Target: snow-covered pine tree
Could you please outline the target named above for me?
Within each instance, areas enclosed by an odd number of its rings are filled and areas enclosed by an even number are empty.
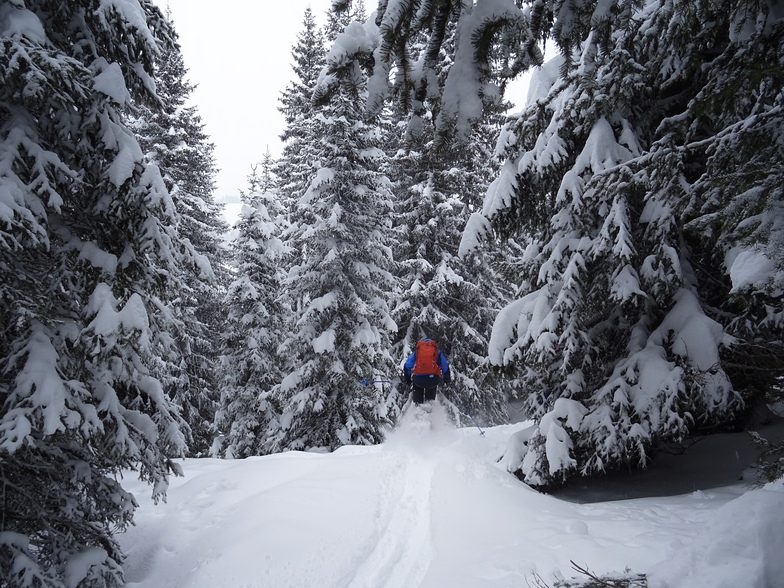
[[[484,215],[507,227],[517,224],[529,242],[523,269],[524,296],[501,312],[490,348],[496,363],[522,363],[530,393],[529,409],[540,422],[521,467],[527,481],[539,485],[559,484],[574,474],[588,474],[622,466],[644,466],[660,440],[680,440],[692,432],[735,424],[756,386],[731,361],[762,345],[773,351],[767,374],[781,374],[781,252],[775,249],[782,217],[780,181],[781,141],[781,64],[781,17],[767,6],[743,2],[729,12],[710,3],[673,0],[620,8],[609,30],[585,28],[587,38],[573,60],[547,65],[538,81],[550,92],[539,95],[506,134],[509,161],[485,200]],[[734,265],[737,256],[747,256],[742,270]]]
[[[235,278],[229,286],[225,304],[227,316],[223,338],[223,378],[220,405],[215,424],[222,435],[222,442],[215,452],[232,459],[268,453],[268,430],[278,425],[279,408],[272,397],[272,391],[281,381],[286,363],[278,354],[278,347],[283,340],[288,313],[281,301],[281,284],[285,276],[287,247],[280,238],[287,228],[284,210],[274,189],[257,191],[271,180],[262,180],[254,173],[250,178],[251,189],[235,228],[238,233],[233,243]]]
[[[717,23],[716,37],[711,40],[717,54],[688,110],[691,126],[687,131],[686,122],[668,127],[671,133],[683,133],[681,156],[685,176],[693,183],[684,210],[684,236],[695,253],[691,261],[698,276],[706,305],[716,306],[715,317],[735,340],[722,355],[722,365],[736,389],[742,392],[749,411],[773,391],[781,398],[784,367],[784,299],[784,137],[784,102],[782,57],[784,53],[784,15],[775,3],[740,2],[728,16],[708,3],[691,10],[682,31],[671,23],[669,33],[688,39],[699,20],[709,17]],[[697,42],[690,39],[692,51],[700,55]],[[699,128],[706,119],[712,132]]]
[[[509,386],[488,369],[486,353],[493,316],[498,308],[509,300],[505,285],[499,282],[488,255],[481,259],[475,254],[458,256],[461,233],[472,211],[479,206],[493,172],[492,144],[498,129],[491,130],[494,114],[488,113],[482,122],[477,124],[467,145],[436,146],[434,123],[440,104],[436,92],[431,92],[432,99],[421,101],[413,99],[417,106],[404,123],[395,126],[403,130],[391,167],[396,195],[396,224],[397,242],[394,248],[401,290],[398,296],[393,315],[400,329],[396,346],[398,357],[406,358],[420,337],[427,336],[436,340],[447,355],[453,368],[453,385],[458,389],[461,403],[448,392],[445,397],[456,404],[455,415],[465,405],[471,413],[483,417],[486,422],[503,422],[508,418],[506,409]],[[440,61],[432,66],[435,77],[431,82],[443,84],[449,69],[448,48],[453,45],[454,25],[447,30],[447,39],[439,55]],[[423,44],[412,49],[422,54],[427,46]],[[421,56],[413,52],[412,59],[421,63]]]
[[[504,422],[507,418],[506,408],[509,391],[504,381],[494,381],[487,369],[486,354],[492,321],[497,309],[508,301],[489,263],[477,256],[459,257],[458,250],[461,234],[470,212],[463,199],[467,190],[482,189],[481,174],[472,178],[470,184],[463,184],[467,174],[448,164],[449,158],[443,151],[436,153],[427,150],[423,152],[410,151],[399,155],[396,169],[405,180],[397,183],[396,230],[398,242],[394,249],[400,283],[400,294],[392,315],[400,328],[396,350],[400,366],[421,337],[434,338],[448,357],[453,369],[453,386],[457,389],[461,402],[456,402],[450,393],[445,394],[447,400],[455,403],[459,410],[464,403],[472,414],[483,417],[484,422]],[[450,154],[460,161],[467,151]]]
[[[293,202],[301,196],[307,188],[320,162],[313,151],[316,140],[313,133],[314,109],[310,99],[319,74],[326,62],[326,51],[323,33],[319,30],[312,11],[308,6],[303,17],[303,30],[298,34],[297,42],[292,48],[294,79],[280,96],[280,112],[284,115],[285,127],[280,137],[283,142],[282,153],[275,168],[280,195],[287,209],[294,207]]]
[[[464,280],[459,295],[461,299],[481,300],[479,316],[452,316],[462,327],[454,325],[443,330],[469,330],[474,336],[460,341],[467,344],[465,350],[455,349],[457,356],[467,359],[462,371],[470,388],[471,402],[488,402],[484,410],[493,421],[504,413],[504,398],[511,385],[497,373],[488,370],[479,343],[486,343],[492,306],[503,304],[505,289],[489,263],[477,263],[479,255],[466,250],[465,259],[457,258],[459,240],[456,231],[468,218],[474,205],[471,194],[481,190],[483,182],[476,177],[458,188],[461,175],[481,174],[474,157],[482,144],[474,133],[488,121],[483,109],[496,113],[502,101],[504,83],[529,64],[541,62],[541,55],[535,44],[527,14],[511,4],[397,0],[379,2],[375,23],[378,27],[373,46],[373,72],[369,81],[368,112],[379,114],[387,107],[393,97],[393,110],[411,113],[407,121],[404,141],[410,153],[402,155],[398,165],[413,173],[420,167],[421,175],[400,184],[406,199],[413,195],[405,189],[416,184],[428,200],[432,195],[452,204],[440,207],[440,215],[450,207],[455,215],[444,227],[444,234],[440,237],[450,260],[440,259],[437,250],[427,252],[434,269],[449,267],[450,276]],[[410,345],[417,336],[406,327],[417,323],[412,316],[413,308],[408,301],[398,307],[406,340]],[[420,299],[410,301],[426,310],[432,296],[415,287],[403,295]],[[332,6],[348,12],[354,3],[346,0],[336,0]],[[451,142],[456,138],[469,150],[460,152]],[[411,254],[412,269],[419,254]],[[493,393],[477,394],[479,387]],[[452,241],[446,237],[452,224]],[[445,324],[444,316],[432,320]],[[327,95],[329,84],[320,87]],[[445,289],[443,301],[451,294]],[[472,305],[467,301],[462,308],[467,309]],[[466,273],[474,274],[466,281]],[[395,257],[406,258],[402,252]]]
[[[223,313],[221,308],[227,276],[225,270],[226,252],[221,239],[227,228],[221,216],[221,207],[214,200],[214,179],[217,171],[213,155],[214,147],[210,142],[195,106],[186,105],[194,89],[187,79],[187,71],[178,45],[172,45],[158,56],[155,77],[157,94],[162,104],[151,107],[141,104],[134,105],[131,125],[148,160],[160,168],[165,183],[179,214],[178,232],[203,256],[199,274],[184,281],[186,288],[177,295],[175,312],[182,324],[176,333],[176,342],[181,351],[176,377],[165,386],[190,428],[189,451],[191,455],[205,455],[216,437],[213,422],[219,396],[218,381],[218,358],[219,346],[213,335],[223,328]]]
[[[523,260],[523,297],[500,314],[490,350],[497,363],[528,362],[522,367],[533,390],[531,407],[542,423],[523,468],[532,483],[553,484],[576,472],[588,473],[621,464],[645,463],[650,447],[662,438],[678,438],[694,428],[734,419],[751,384],[742,378],[736,360],[763,346],[773,349],[757,367],[774,378],[781,373],[780,248],[781,195],[777,189],[781,142],[776,130],[780,111],[780,11],[769,3],[743,1],[727,7],[708,2],[548,2],[535,4],[530,11],[516,10],[512,4],[390,0],[379,4],[378,19],[381,42],[369,105],[379,105],[391,67],[397,67],[394,90],[402,97],[423,78],[412,75],[407,50],[417,34],[425,31],[434,50],[443,42],[444,21],[457,20],[459,37],[438,123],[443,136],[464,136],[483,102],[483,84],[494,70],[505,76],[536,60],[535,39],[553,38],[561,50],[563,80],[501,138],[510,158],[488,194],[484,209],[503,230],[521,229],[521,242],[528,244]],[[475,217],[472,229],[487,227],[482,217]],[[731,109],[723,109],[723,98],[730,97]]]
[[[346,444],[371,444],[381,441],[384,428],[396,419],[396,398],[388,385],[370,383],[376,374],[391,374],[394,366],[389,353],[391,334],[397,329],[390,316],[386,297],[393,283],[391,252],[387,242],[392,201],[389,179],[377,171],[384,158],[374,126],[365,122],[363,75],[345,48],[366,44],[367,34],[361,24],[353,23],[337,38],[331,58],[344,64],[340,75],[330,79],[335,94],[313,115],[316,159],[320,164],[307,189],[300,195],[293,216],[294,237],[290,242],[300,263],[291,270],[285,287],[294,316],[293,329],[280,348],[292,367],[276,393],[283,411],[278,429],[274,433],[274,450],[322,447],[334,448]]]
[[[33,0],[0,4],[0,212],[0,425],[3,513],[0,529],[0,577],[11,586],[122,585],[122,555],[112,533],[130,524],[136,502],[117,481],[123,470],[135,470],[152,485],[155,498],[164,494],[173,458],[186,450],[181,421],[161,383],[172,375],[164,371],[179,355],[168,328],[178,323],[169,308],[182,287],[183,265],[197,266],[198,254],[175,232],[180,220],[156,165],[144,163],[142,149],[122,120],[121,112],[132,100],[154,102],[152,75],[156,51],[173,43],[170,26],[149,1],[101,2]]]
[[[270,151],[268,147],[262,159],[257,165],[252,167],[252,172],[249,178],[249,193],[260,192],[271,192],[277,190],[279,181],[276,172],[277,163]],[[250,202],[256,200],[252,197],[248,197],[242,196],[243,201]]]

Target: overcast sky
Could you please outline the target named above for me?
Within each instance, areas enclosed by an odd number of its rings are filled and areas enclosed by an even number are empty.
[[[215,157],[219,171],[216,178],[217,191],[215,197],[218,202],[239,202],[239,190],[247,190],[247,179],[252,165],[260,161],[268,148],[275,159],[281,154],[280,134],[284,126],[283,116],[277,110],[280,94],[293,78],[291,50],[301,29],[305,9],[310,6],[319,24],[324,24],[332,0],[277,0],[273,1],[225,0],[215,3],[204,0],[153,0],[161,7],[170,6],[188,72],[187,81],[197,86],[191,98],[191,104],[196,106],[211,140],[215,145]],[[527,83],[520,80],[508,88],[507,98],[519,104],[525,95]],[[227,206],[227,219],[231,222],[239,209]],[[365,0],[368,13],[375,9],[376,0]]]
[[[280,155],[281,145],[278,137],[284,126],[283,118],[277,110],[279,97],[293,77],[291,50],[302,27],[304,11],[310,5],[319,23],[325,22],[325,14],[331,4],[331,0],[291,0],[271,1],[223,0],[216,2],[201,0],[155,0],[160,7],[170,6],[188,73],[187,80],[196,87],[190,103],[196,106],[211,140],[215,145],[215,156],[218,167],[216,200],[220,202],[239,201],[239,189],[246,190],[251,165],[261,160],[268,147],[274,158]]]

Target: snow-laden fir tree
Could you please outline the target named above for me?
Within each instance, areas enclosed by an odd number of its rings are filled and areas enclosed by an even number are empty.
[[[407,349],[422,334],[459,341],[457,348],[447,341],[444,346],[453,352],[461,387],[472,409],[480,408],[492,421],[503,417],[511,383],[487,367],[486,351],[491,319],[496,309],[506,301],[506,291],[486,253],[484,260],[468,246],[463,256],[458,256],[459,233],[477,204],[476,197],[486,185],[489,159],[482,133],[503,103],[503,84],[528,64],[542,60],[525,14],[510,3],[473,3],[399,0],[379,2],[372,48],[366,52],[374,66],[369,82],[368,112],[379,114],[392,103],[393,111],[407,113],[402,149],[396,162],[401,215],[400,249],[395,258],[404,262],[402,302],[394,315],[402,327],[400,340]],[[350,10],[352,2],[338,1],[332,3],[341,10]],[[485,237],[491,237],[492,230],[484,230]]]
[[[528,482],[540,485],[559,484],[574,474],[588,474],[622,466],[644,466],[661,440],[680,440],[690,433],[734,425],[770,376],[748,375],[743,365],[755,350],[766,349],[759,371],[774,376],[782,373],[782,272],[781,135],[781,15],[770,6],[742,2],[731,12],[707,2],[670,1],[616,6],[617,16],[607,27],[586,28],[586,41],[566,60],[549,64],[531,84],[548,91],[533,95],[528,107],[501,140],[509,160],[485,200],[483,215],[504,227],[516,226],[528,243],[522,272],[523,296],[504,310],[497,321],[490,353],[496,364],[520,364],[530,393],[528,408],[539,424],[520,469]]]
[[[421,337],[430,337],[436,340],[451,362],[454,393],[444,389],[446,400],[456,404],[456,415],[464,408],[490,422],[501,422],[507,419],[506,409],[509,386],[487,367],[486,353],[492,321],[497,308],[509,301],[505,285],[499,282],[488,255],[483,259],[473,253],[461,258],[458,254],[462,231],[472,211],[480,205],[492,173],[492,144],[498,129],[491,131],[492,113],[476,125],[468,145],[436,146],[434,123],[440,104],[437,92],[430,92],[431,98],[421,101],[414,99],[416,109],[397,128],[404,130],[391,166],[396,195],[395,227],[397,244],[394,249],[400,283],[400,290],[393,315],[399,327],[396,354],[404,360]],[[443,83],[449,68],[448,52],[442,49],[432,72],[439,74],[430,83]],[[446,34],[453,38],[455,28],[450,26]],[[444,47],[452,46],[453,40],[448,38]],[[412,49],[424,52],[424,45]]]
[[[455,403],[459,411],[466,408],[487,422],[505,422],[507,399],[510,392],[504,381],[493,380],[486,361],[486,354],[492,322],[498,307],[507,302],[503,285],[499,285],[488,261],[472,254],[462,259],[458,254],[461,233],[469,215],[469,208],[463,198],[469,192],[482,186],[481,174],[469,178],[465,168],[449,167],[446,152],[433,153],[426,147],[424,152],[408,152],[398,156],[397,170],[403,180],[396,184],[396,234],[398,241],[394,249],[401,289],[392,314],[400,328],[395,349],[399,367],[422,336],[435,339],[450,361],[453,380],[450,387],[457,390],[459,400],[445,390],[446,401]],[[462,160],[463,152],[451,156]]]
[[[453,66],[439,98],[444,100],[437,123],[441,137],[464,137],[492,92],[487,81],[513,74],[538,58],[535,41],[552,37],[561,51],[563,80],[500,139],[509,161],[488,193],[484,213],[469,223],[473,233],[485,231],[487,216],[527,245],[521,284],[524,296],[500,314],[490,351],[496,363],[519,363],[532,391],[530,409],[542,422],[522,471],[532,483],[555,484],[574,473],[588,473],[619,465],[645,464],[650,448],[661,438],[679,438],[691,430],[734,420],[755,382],[770,381],[781,373],[781,249],[776,247],[781,234],[780,159],[780,12],[774,3],[740,2],[728,7],[706,2],[542,2],[522,10],[511,3],[390,0],[378,4],[379,43],[369,105],[378,106],[388,91],[405,99],[417,84],[432,89],[431,77],[415,74],[408,47],[424,32],[433,51],[441,47],[449,21],[459,27]],[[766,353],[754,355],[754,377],[743,376],[741,365],[763,347]],[[386,82],[393,68],[396,74],[391,90]]]
[[[280,237],[286,231],[286,218],[277,193],[269,185],[267,191],[257,191],[270,181],[259,178],[254,172],[250,179],[251,188],[235,228],[237,234],[232,246],[235,279],[229,285],[225,303],[227,315],[223,338],[223,378],[219,408],[215,424],[222,434],[222,443],[216,449],[223,457],[238,458],[269,453],[267,439],[269,429],[277,427],[279,410],[273,399],[273,390],[280,382],[284,373],[285,361],[278,355],[278,347],[284,339],[288,313],[281,302],[281,284],[285,276],[287,248]]]
[[[318,27],[312,11],[308,6],[304,12],[302,28],[297,37],[297,43],[292,47],[293,69],[294,79],[281,94],[279,110],[284,116],[285,126],[280,138],[283,143],[282,153],[275,167],[275,171],[280,195],[287,209],[292,208],[296,199],[306,190],[319,163],[318,157],[314,151],[316,140],[314,134],[314,109],[310,99],[319,75],[326,62],[326,53],[324,36]]]
[[[394,363],[389,355],[391,334],[396,330],[386,300],[393,283],[391,251],[388,242],[392,196],[388,178],[377,171],[384,158],[374,126],[365,122],[363,76],[357,63],[347,64],[345,47],[367,42],[367,33],[361,24],[353,23],[338,38],[331,58],[344,64],[341,74],[327,80],[334,92],[330,101],[315,112],[314,119],[318,167],[307,189],[300,196],[292,215],[294,238],[290,240],[298,264],[291,269],[285,287],[293,316],[289,334],[280,347],[290,367],[275,396],[282,410],[279,426],[273,433],[273,450],[336,447],[346,444],[371,444],[381,441],[384,428],[397,418],[395,392],[381,384],[370,383],[376,373],[389,374]]]
[[[185,266],[197,267],[200,256],[175,232],[180,220],[156,164],[145,163],[141,147],[120,116],[131,100],[153,103],[153,64],[159,48],[172,44],[171,28],[150,1],[103,2],[33,0],[0,4],[0,211],[0,451],[3,515],[0,525],[0,576],[9,586],[122,585],[122,555],[112,533],[130,524],[136,503],[117,481],[122,471],[135,470],[152,485],[156,498],[164,494],[173,458],[186,450],[181,420],[161,384],[173,375],[166,370],[179,360],[172,299],[181,289]]]
[[[222,302],[226,279],[224,269],[226,253],[221,239],[227,228],[221,216],[221,208],[214,200],[214,178],[217,171],[213,155],[214,147],[210,142],[195,106],[186,105],[194,89],[186,78],[187,72],[179,46],[173,45],[159,55],[155,75],[156,91],[161,103],[152,107],[141,104],[135,105],[131,125],[148,160],[160,168],[165,183],[179,214],[178,232],[204,257],[198,276],[184,280],[186,288],[178,293],[176,313],[182,325],[176,332],[176,342],[181,351],[181,359],[172,381],[166,382],[167,391],[181,410],[182,416],[190,427],[189,450],[191,455],[204,455],[215,437],[213,422],[218,399],[218,343],[214,336],[223,326]]]
[[[260,192],[269,192],[278,190],[279,181],[276,172],[277,163],[268,147],[262,159],[262,160],[252,167],[252,171],[248,179],[249,183],[249,193]],[[242,200],[248,202],[254,200],[252,197],[248,197],[242,194]]]

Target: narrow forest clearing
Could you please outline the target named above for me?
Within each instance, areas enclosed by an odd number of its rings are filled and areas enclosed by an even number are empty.
[[[173,479],[167,504],[151,505],[146,487],[128,478],[126,485],[141,502],[136,525],[120,538],[127,555],[126,572],[130,586],[255,587],[514,587],[533,585],[537,577],[553,586],[557,580],[581,577],[572,569],[571,560],[597,574],[656,573],[665,560],[676,570],[679,561],[689,561],[691,546],[709,539],[719,545],[716,555],[737,572],[739,552],[732,551],[715,536],[707,537],[704,529],[721,527],[725,512],[747,515],[746,507],[733,506],[750,488],[744,483],[672,496],[580,504],[535,492],[499,467],[497,461],[511,435],[528,425],[524,423],[489,428],[483,438],[475,428],[452,429],[439,412],[433,413],[433,429],[409,418],[382,445],[370,447],[347,446],[329,454],[292,452],[241,460],[185,459],[185,478]],[[784,491],[757,490],[756,504],[784,503]],[[715,573],[728,574],[728,570],[714,560]],[[743,522],[752,526],[762,519],[750,518]],[[738,529],[737,537],[751,539]]]

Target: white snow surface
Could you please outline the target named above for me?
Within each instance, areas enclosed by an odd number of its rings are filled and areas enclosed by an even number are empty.
[[[120,105],[124,105],[130,102],[130,94],[126,86],[124,77],[121,69],[119,63],[109,63],[102,56],[94,61],[93,68],[98,71],[94,78],[94,89],[104,94]]]
[[[546,98],[553,87],[560,78],[560,70],[564,61],[563,55],[558,54],[544,63],[541,67],[534,69],[532,73],[525,104],[528,106],[535,104],[538,100],[542,100]]]
[[[42,45],[46,43],[46,35],[43,26],[35,13],[28,10],[24,7],[24,3],[17,0],[12,0],[0,6],[0,37],[6,38],[25,37],[31,41]]]
[[[753,249],[745,249],[737,247],[730,250],[725,257],[725,263],[732,282],[732,292],[738,292],[750,286],[763,287],[776,272],[775,262],[761,251]]]
[[[572,569],[571,560],[597,574],[624,574],[624,570],[648,574],[649,588],[775,588],[784,576],[781,554],[784,550],[784,486],[779,483],[752,490],[746,482],[676,495],[581,503],[534,491],[506,471],[502,457],[507,451],[519,452],[530,435],[530,421],[484,429],[480,436],[478,428],[453,429],[437,403],[432,413],[406,412],[398,429],[389,433],[384,444],[370,447],[346,446],[331,453],[290,452],[240,460],[188,459],[183,462],[185,477],[172,479],[166,503],[153,504],[146,486],[129,475],[123,483],[140,502],[135,525],[119,538],[127,557],[125,569],[129,587],[227,587],[476,588],[533,586],[539,577],[551,586],[560,579],[587,579]]]

